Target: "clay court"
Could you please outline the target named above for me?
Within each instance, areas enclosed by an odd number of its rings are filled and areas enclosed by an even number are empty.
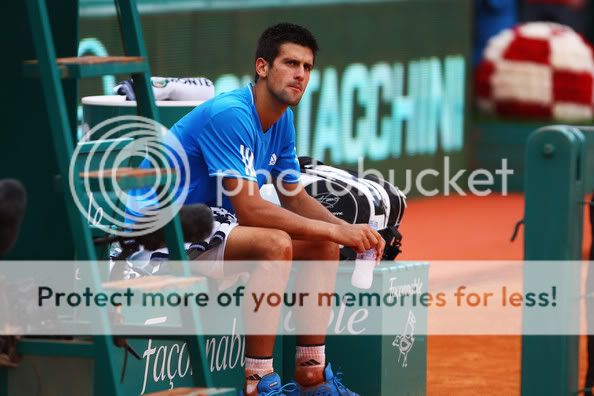
[[[462,197],[458,196],[418,199],[408,201],[406,220],[401,227],[404,235],[402,260],[523,260],[523,234],[521,229],[515,242],[509,242],[516,223],[524,216],[524,197],[520,193],[507,196],[496,195],[484,198],[472,196]],[[428,340],[427,373],[427,390],[429,395],[460,395],[483,394],[515,395],[520,394],[521,360],[521,336],[429,336]],[[587,355],[584,335],[580,340],[580,386],[583,386]],[[588,225],[584,225],[583,257],[587,257],[591,236]],[[429,270],[429,281],[440,275]]]

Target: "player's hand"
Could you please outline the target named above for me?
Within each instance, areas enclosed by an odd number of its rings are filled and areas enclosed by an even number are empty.
[[[332,236],[333,242],[353,248],[358,253],[362,253],[367,250],[374,249],[378,252],[378,258],[382,257],[385,245],[385,242],[382,236],[376,231],[368,225],[364,224],[345,224],[343,225],[333,225]]]

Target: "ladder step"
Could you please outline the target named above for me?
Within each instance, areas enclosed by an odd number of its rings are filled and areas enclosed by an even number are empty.
[[[183,288],[187,286],[196,284],[207,281],[205,277],[177,277],[169,275],[155,275],[157,276],[144,277],[133,279],[112,281],[103,283],[102,287],[106,289],[119,289],[154,290],[162,290],[174,288]]]
[[[18,350],[20,354],[25,355],[50,356],[59,357],[85,357],[89,358],[93,357],[95,353],[94,344],[91,340],[64,340],[40,339],[22,338],[18,344]]]
[[[161,185],[174,182],[175,175],[175,169],[152,169],[132,168],[122,167],[124,168],[97,170],[99,171],[81,172],[79,176],[89,180],[89,185],[92,191],[115,191],[114,178],[117,182],[117,186],[123,190],[128,190],[138,188],[155,186],[157,182]]]
[[[109,56],[105,57],[95,56],[82,56],[78,57],[57,58],[57,63],[62,79],[74,79],[116,74],[123,74],[144,73],[150,71],[145,58],[136,56]],[[39,65],[37,60],[29,60],[24,62],[23,69],[25,77],[34,78],[39,77]]]

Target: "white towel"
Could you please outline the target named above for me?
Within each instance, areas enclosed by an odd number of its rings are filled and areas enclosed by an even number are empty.
[[[159,101],[169,100],[172,101],[204,101],[214,97],[214,84],[208,79],[204,77],[183,78],[165,77],[152,77],[151,82],[155,99]],[[136,97],[131,80],[126,80],[114,87],[114,93],[126,96],[127,100],[136,100]]]

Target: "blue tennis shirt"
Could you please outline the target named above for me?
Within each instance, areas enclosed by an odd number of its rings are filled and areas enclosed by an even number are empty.
[[[189,175],[181,169],[181,186],[189,176],[189,191],[185,204],[204,203],[210,206],[222,206],[233,213],[233,208],[227,197],[217,200],[217,193],[222,190],[217,188],[217,183],[222,183],[222,177],[240,178],[256,182],[260,188],[266,181],[268,174],[287,183],[295,183],[299,181],[299,167],[295,147],[295,133],[292,110],[288,108],[277,122],[266,131],[262,130],[252,94],[252,84],[242,88],[219,95],[198,106],[176,123],[170,131],[181,143],[189,160]],[[144,168],[149,164],[145,159]]]

